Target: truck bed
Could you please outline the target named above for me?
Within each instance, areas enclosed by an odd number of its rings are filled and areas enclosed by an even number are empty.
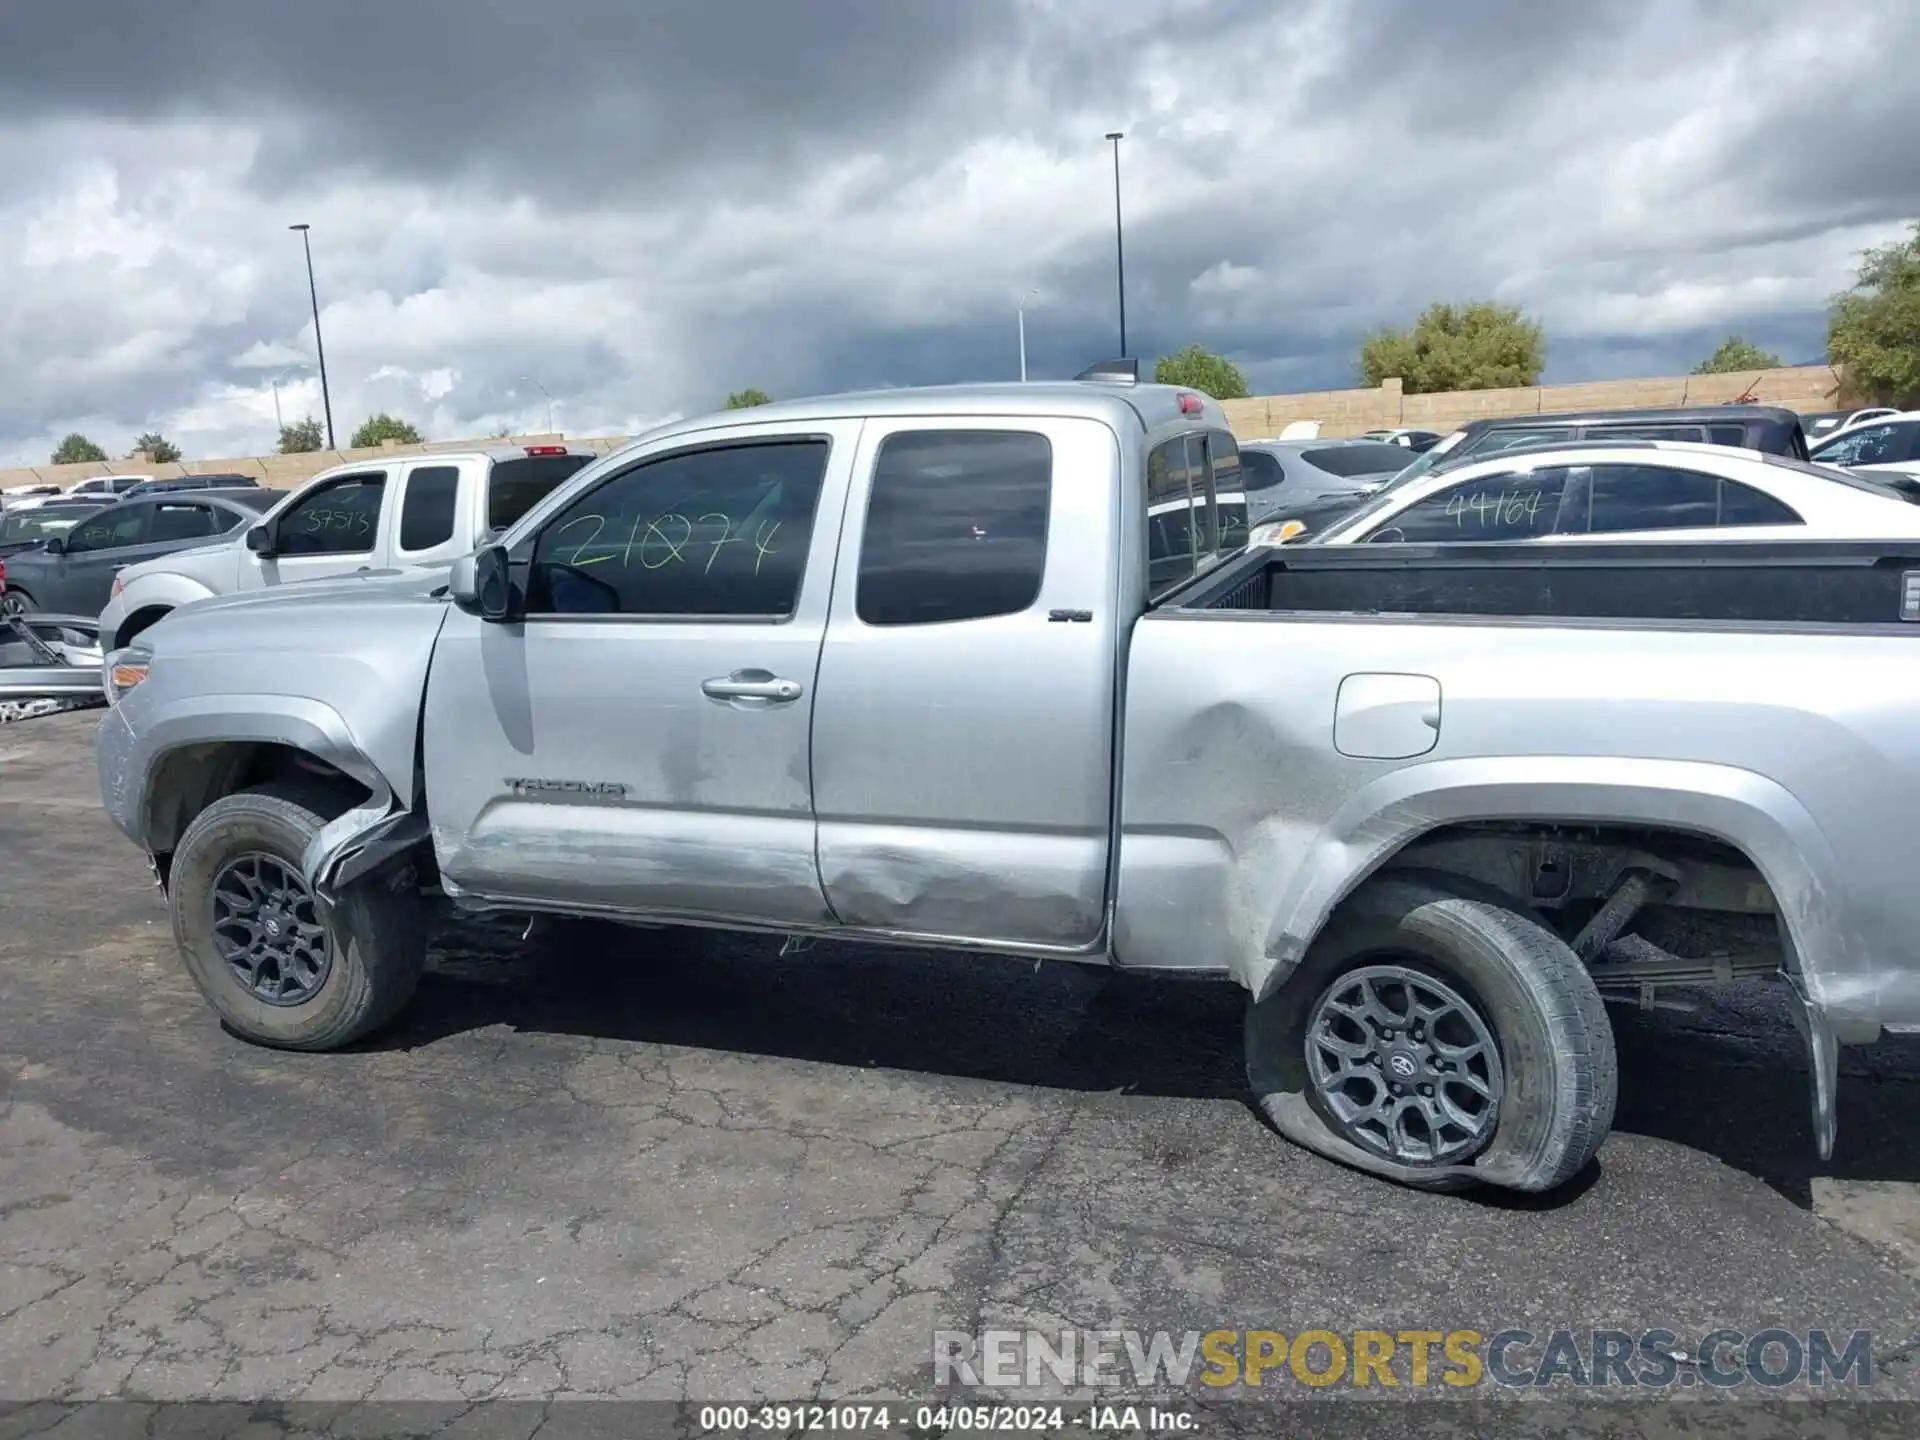
[[[1170,599],[1171,609],[1369,616],[1432,616],[1550,620],[1885,627],[1920,634],[1920,546],[1855,541],[1656,543],[1554,545],[1527,544],[1282,547],[1253,551]]]

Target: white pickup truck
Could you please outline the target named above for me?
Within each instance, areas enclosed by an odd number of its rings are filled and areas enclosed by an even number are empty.
[[[102,642],[109,647],[125,644],[182,605],[208,597],[354,573],[445,564],[513,524],[538,501],[596,457],[584,448],[552,444],[411,455],[339,466],[317,475],[239,536],[130,567],[119,573],[100,619]]]

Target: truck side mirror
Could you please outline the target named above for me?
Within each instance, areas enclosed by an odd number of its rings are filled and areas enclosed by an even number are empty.
[[[245,539],[246,548],[251,552],[263,558],[270,558],[275,554],[274,537],[271,525],[263,524],[254,525],[246,532]]]
[[[492,622],[504,622],[514,619],[514,594],[507,553],[500,545],[486,545],[473,554],[459,557],[452,562],[447,589],[448,596],[455,604]]]

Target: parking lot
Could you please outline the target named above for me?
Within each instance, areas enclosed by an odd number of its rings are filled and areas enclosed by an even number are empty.
[[[1822,1167],[1811,1147],[1801,1047],[1771,991],[1745,989],[1698,1013],[1616,1013],[1623,1072],[1620,1116],[1598,1164],[1567,1191],[1541,1201],[1419,1195],[1344,1171],[1276,1139],[1242,1099],[1236,990],[1122,978],[1093,969],[831,945],[782,959],[777,939],[625,935],[588,955],[470,921],[443,935],[417,1001],[399,1026],[350,1053],[304,1057],[252,1048],[222,1033],[177,964],[166,916],[140,859],[99,813],[90,742],[98,714],[78,712],[0,729],[0,1397],[404,1399],[583,1396],[715,1398],[910,1395],[929,1390],[931,1332],[999,1326],[1328,1329],[1623,1327],[1872,1330],[1877,1395],[1920,1391],[1920,1039],[1845,1053],[1838,1154]]]

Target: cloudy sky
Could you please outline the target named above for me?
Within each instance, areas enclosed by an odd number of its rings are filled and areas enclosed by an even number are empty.
[[[1824,353],[1824,299],[1849,279],[1859,250],[1898,235],[1920,210],[1920,7],[1909,0],[1581,0],[421,0],[7,0],[0,8],[0,464],[38,463],[74,428],[121,454],[137,431],[160,428],[198,458],[271,449],[275,376],[288,419],[321,409],[298,221],[310,222],[339,440],[375,408],[400,413],[437,439],[545,426],[545,388],[568,433],[623,432],[755,386],[779,395],[1017,374],[1015,309],[1026,294],[1031,372],[1064,375],[1116,351],[1111,130],[1122,128],[1130,349],[1148,358],[1194,341],[1231,354],[1258,392],[1349,385],[1360,334],[1442,297],[1522,304],[1547,327],[1549,381],[1680,372],[1735,329],[1799,362]]]

